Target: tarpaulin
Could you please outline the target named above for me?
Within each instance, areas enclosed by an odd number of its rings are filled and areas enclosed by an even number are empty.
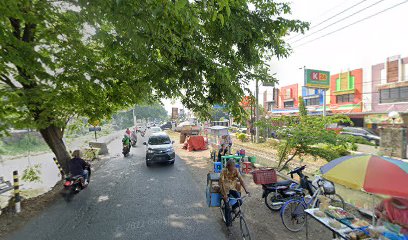
[[[207,149],[207,145],[203,136],[190,136],[190,137],[187,142],[188,146],[187,147],[188,151],[194,151],[205,150]]]

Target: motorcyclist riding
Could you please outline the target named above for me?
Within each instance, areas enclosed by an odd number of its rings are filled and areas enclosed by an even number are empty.
[[[129,135],[125,134],[122,140],[123,145],[128,146],[130,150],[131,144],[131,140]]]
[[[89,173],[87,169],[86,170],[87,165],[89,168],[89,164],[87,163],[81,158],[82,154],[80,150],[76,150],[72,153],[73,157],[69,163],[69,169],[72,176],[76,176],[80,175],[84,177],[84,184],[87,185],[89,180]]]

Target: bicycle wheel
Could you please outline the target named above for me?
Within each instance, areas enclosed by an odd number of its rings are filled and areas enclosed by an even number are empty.
[[[275,192],[276,191],[270,191],[265,197],[265,203],[266,205],[270,210],[277,211],[281,209],[283,205],[283,203],[278,205],[275,203],[284,202],[284,200],[280,194]]]
[[[290,231],[295,232],[297,232],[301,230],[305,224],[306,216],[305,211],[304,213],[305,207],[301,201],[297,200],[293,200],[288,202],[282,207],[281,212],[281,217],[283,225]]]
[[[333,194],[329,195],[324,195],[330,199],[330,205],[332,206],[339,207],[343,209],[345,209],[345,203],[343,199],[340,195],[336,194]]]
[[[245,220],[243,216],[241,214],[240,219],[240,225],[241,235],[243,240],[249,240],[251,239],[249,229]]]

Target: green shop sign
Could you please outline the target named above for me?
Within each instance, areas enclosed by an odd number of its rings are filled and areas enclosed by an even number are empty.
[[[330,72],[326,71],[308,69],[304,69],[304,81],[305,79],[304,85],[307,87],[313,88],[328,89],[330,88]]]

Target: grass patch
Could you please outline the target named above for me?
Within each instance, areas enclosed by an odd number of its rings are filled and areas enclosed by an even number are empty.
[[[27,154],[28,152],[33,153],[41,152],[50,150],[48,146],[42,138],[39,138],[35,136],[29,135],[25,135],[24,137],[14,142],[10,143],[5,143],[1,141],[0,142],[0,154],[5,155],[14,156],[16,155]]]

